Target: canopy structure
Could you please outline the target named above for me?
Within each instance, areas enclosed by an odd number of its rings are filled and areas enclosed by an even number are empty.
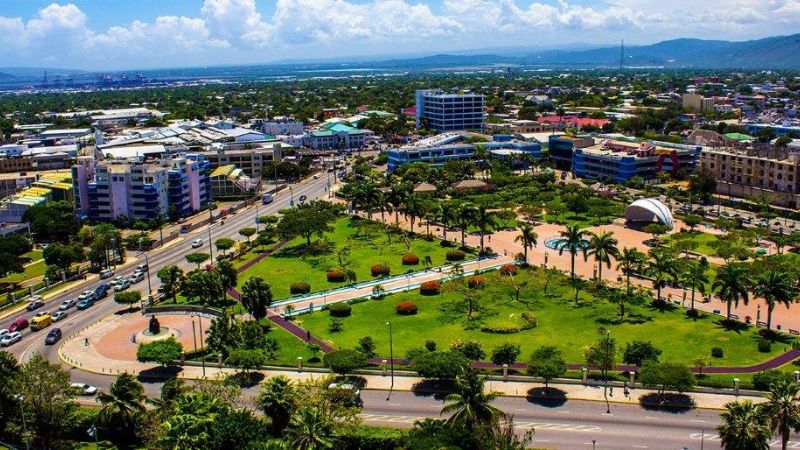
[[[637,200],[630,204],[625,211],[625,217],[628,222],[657,222],[672,227],[674,226],[674,219],[668,207],[658,200],[653,198],[646,198]]]

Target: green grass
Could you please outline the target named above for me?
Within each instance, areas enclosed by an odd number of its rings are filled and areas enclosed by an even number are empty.
[[[25,254],[23,257],[28,259],[32,264],[26,266],[23,272],[20,273],[10,274],[0,279],[0,282],[15,283],[43,276],[47,267],[42,258],[42,251],[32,251]]]
[[[372,264],[385,263],[390,266],[392,275],[398,275],[410,270],[423,270],[422,261],[426,255],[431,257],[433,267],[446,264],[445,256],[448,248],[441,247],[438,240],[427,241],[419,238],[411,241],[410,253],[417,255],[421,263],[415,266],[402,266],[401,257],[409,251],[396,233],[386,233],[382,224],[361,219],[353,221],[344,217],[334,224],[334,232],[326,234],[324,239],[329,243],[329,249],[323,252],[308,250],[304,238],[298,238],[286,245],[283,249],[239,275],[239,288],[252,276],[261,276],[271,285],[274,298],[279,299],[290,297],[289,287],[292,282],[303,281],[310,283],[312,292],[327,290],[345,286],[345,282],[338,283],[328,282],[326,276],[327,271],[339,266],[336,250],[348,245],[352,252],[347,259],[352,270],[357,274],[357,283],[374,279],[369,271]],[[320,246],[312,244],[316,249]],[[354,224],[364,225],[359,227]]]
[[[578,225],[580,228],[584,228],[612,223],[616,216],[608,216],[596,217],[585,214],[581,214],[570,212],[565,212],[558,214],[544,214],[543,217],[544,222],[561,224],[567,226],[571,226]]]
[[[722,327],[720,316],[703,314],[696,320],[690,320],[678,307],[662,311],[647,305],[627,305],[626,321],[618,321],[618,306],[581,290],[579,307],[572,301],[574,292],[568,285],[566,276],[559,275],[557,281],[551,282],[551,297],[543,294],[544,276],[539,269],[522,272],[517,278],[529,284],[522,289],[519,303],[514,298],[508,280],[494,273],[487,274],[488,284],[481,297],[480,323],[488,324],[520,323],[520,313],[528,311],[538,318],[538,328],[513,334],[497,334],[483,332],[476,328],[466,329],[466,312],[452,312],[452,305],[463,297],[457,292],[447,290],[438,296],[424,297],[413,291],[353,305],[351,317],[345,318],[343,332],[332,334],[328,330],[331,319],[326,311],[297,317],[299,325],[310,330],[316,336],[327,340],[339,348],[354,348],[361,337],[370,336],[377,342],[379,356],[388,356],[388,331],[385,323],[391,319],[393,326],[395,356],[403,356],[407,350],[422,346],[426,340],[434,340],[440,349],[449,347],[455,340],[477,340],[488,354],[498,345],[509,342],[518,344],[524,349],[520,361],[526,360],[535,348],[544,345],[554,345],[562,350],[568,363],[584,362],[584,348],[596,340],[598,326],[606,326],[617,340],[620,360],[625,343],[635,340],[651,341],[663,351],[661,360],[692,364],[697,357],[709,357],[712,366],[745,366],[757,363],[779,354],[790,347],[791,337],[787,337],[785,342],[773,344],[770,354],[759,353],[755,347],[759,338],[754,327],[745,325],[736,332]],[[415,301],[420,310],[416,316],[401,316],[395,313],[395,304],[405,300]],[[725,357],[710,358],[711,347],[722,347]]]
[[[697,247],[690,251],[707,256],[716,256],[715,244],[719,240],[720,236],[713,234],[695,231],[691,233],[678,233],[684,235],[691,234],[692,238],[691,240],[697,243]],[[674,241],[676,239],[676,235],[671,235],[661,238],[667,243]]]

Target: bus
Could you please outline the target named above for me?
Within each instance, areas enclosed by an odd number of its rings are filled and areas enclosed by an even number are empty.
[[[52,317],[48,314],[33,318],[31,324],[31,331],[38,331],[52,324]]]

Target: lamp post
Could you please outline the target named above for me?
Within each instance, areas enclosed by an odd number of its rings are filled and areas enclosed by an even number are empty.
[[[24,399],[25,399],[23,395],[16,395],[14,398],[19,402],[20,406],[23,424],[23,430],[25,435],[24,439],[27,450],[30,450],[30,446],[28,436],[27,424],[25,416],[24,407]]]
[[[201,350],[204,346],[203,336],[202,321],[202,316],[198,315],[198,323],[200,338],[200,344]],[[201,359],[202,372],[202,376],[204,379],[206,375],[205,366],[205,360],[204,355]]]
[[[290,195],[290,201],[289,205],[290,207],[294,206],[294,204],[293,189],[291,185],[289,185]]]
[[[388,394],[386,400],[389,401],[393,389],[394,381],[394,373],[393,350],[393,339],[392,326],[391,322],[387,322],[386,324],[389,330],[389,335],[390,359],[389,357],[390,365],[390,375],[391,379],[390,384],[390,389]]]
[[[214,261],[213,252],[212,242],[211,227],[211,222],[209,222],[208,229],[208,235],[209,247],[210,259],[212,266]]]

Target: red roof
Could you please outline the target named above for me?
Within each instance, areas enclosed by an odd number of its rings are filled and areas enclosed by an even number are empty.
[[[562,123],[567,126],[574,127],[579,129],[589,125],[599,128],[611,122],[610,119],[603,118],[603,119],[584,118],[580,118],[572,116],[565,116],[550,115],[546,116],[542,116],[536,120],[541,123],[557,124]]]
[[[412,107],[404,108],[402,111],[405,116],[407,116],[411,117],[416,116],[416,106],[410,106]]]
[[[368,110],[368,107],[366,105],[362,105],[357,107],[357,111],[360,113],[362,113]]]

